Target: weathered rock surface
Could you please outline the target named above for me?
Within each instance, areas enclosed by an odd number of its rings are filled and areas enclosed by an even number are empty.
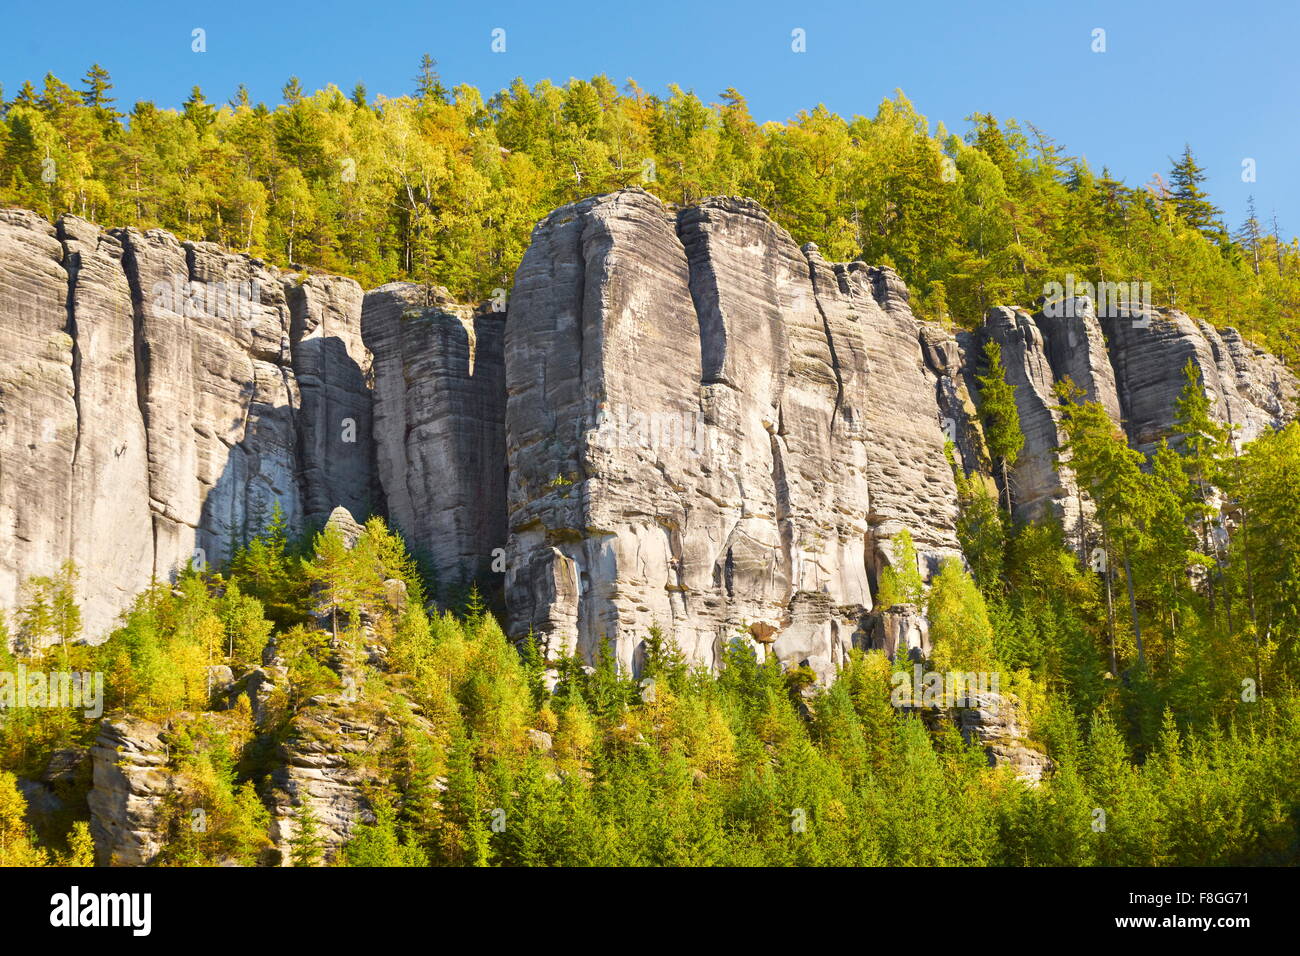
[[[1027,312],[1007,307],[994,307],[986,315],[982,333],[999,344],[1007,382],[1014,388],[1024,444],[1008,476],[1016,518],[1029,521],[1052,517],[1060,518],[1068,533],[1077,527],[1079,514],[1075,485],[1069,471],[1058,467],[1056,451],[1063,437],[1059,427],[1058,401],[1053,392],[1056,380],[1049,356],[1049,340]]]
[[[1119,309],[1102,318],[1116,379],[1123,420],[1132,445],[1149,455],[1163,438],[1173,438],[1175,403],[1184,386],[1184,367],[1192,361],[1220,422],[1234,426],[1236,441],[1250,442],[1265,430],[1279,427],[1295,417],[1300,383],[1277,359],[1247,345],[1234,328],[1218,330],[1177,310],[1128,311]]]
[[[68,332],[68,277],[62,265],[63,250],[53,227],[35,214],[19,210],[0,210],[0,479],[0,606],[17,607],[22,581],[32,575],[51,573],[70,556],[73,533],[72,467],[78,444],[78,420],[73,365],[73,341]]]
[[[297,428],[300,445],[305,520],[314,525],[323,524],[336,506],[346,508],[351,514],[364,516],[383,511],[383,497],[375,471],[375,451],[372,417],[371,356],[362,339],[362,289],[354,280],[332,276],[308,275],[300,284],[289,277],[282,278],[290,311],[290,341],[293,370],[302,399]]]
[[[890,540],[906,526],[930,560],[955,551],[955,492],[933,387],[901,282],[863,264],[829,265],[812,246],[802,250],[751,201],[712,199],[674,214],[641,190],[626,190],[559,209],[540,224],[516,277],[506,332],[507,428],[510,471],[510,521],[506,589],[515,634],[533,629],[556,650],[576,650],[590,657],[608,640],[621,664],[634,669],[648,627],[657,624],[694,660],[713,665],[724,642],[761,624],[777,656],[827,674],[842,660],[871,602],[871,577],[893,558]]]
[[[97,862],[101,865],[144,865],[152,861],[163,847],[166,839],[163,805],[173,788],[173,776],[167,768],[168,761],[162,726],[139,718],[124,717],[103,720],[91,752],[93,784],[87,798],[91,816],[91,832],[95,845]]]
[[[1019,779],[1035,785],[1053,770],[1053,762],[1042,750],[1030,745],[1024,723],[1022,706],[1014,694],[991,692],[972,693],[962,707],[950,708],[946,714],[956,725],[968,743],[982,746],[991,766],[1010,766]]]
[[[323,854],[322,862],[330,862],[358,825],[374,822],[375,818],[362,788],[378,778],[373,764],[364,758],[378,754],[392,739],[385,734],[382,720],[361,715],[355,706],[340,700],[321,700],[295,717],[288,737],[279,752],[280,763],[272,775],[268,802],[272,812],[271,839],[280,852],[282,865],[290,865],[293,842],[306,806],[315,818],[316,837]]]
[[[441,584],[452,585],[490,570],[493,550],[506,546],[505,375],[503,355],[504,313],[456,305],[443,290],[407,283],[391,283],[365,294],[362,325],[366,344],[374,356],[374,417],[378,476],[391,520],[414,547],[432,559]]]
[[[910,604],[901,604],[879,610],[871,616],[867,632],[867,648],[882,651],[893,661],[900,655],[916,660],[927,658],[931,651],[928,619],[923,611]]]
[[[325,519],[336,504],[366,515],[375,509],[368,356],[360,338],[360,288],[350,280],[312,275],[301,283],[256,260],[204,243],[182,243],[165,231],[102,230],[70,215],[53,226],[31,212],[4,210],[0,212],[0,435],[0,607],[18,607],[24,580],[53,573],[69,559],[81,570],[79,589],[84,630],[93,639],[104,635],[130,600],[154,578],[165,580],[193,559],[216,563],[265,524],[278,504],[292,531]]]

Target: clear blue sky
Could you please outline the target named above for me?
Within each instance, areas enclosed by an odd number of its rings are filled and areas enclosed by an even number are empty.
[[[674,81],[711,102],[729,85],[746,95],[757,120],[781,120],[820,103],[845,116],[873,113],[879,101],[901,87],[923,115],[965,133],[964,117],[977,110],[1033,122],[1099,171],[1104,164],[1132,185],[1146,182],[1189,142],[1210,175],[1209,188],[1234,229],[1241,221],[1248,194],[1254,194],[1263,220],[1276,210],[1286,235],[1300,234],[1300,125],[1296,118],[1300,96],[1300,4],[1290,0],[1239,3],[1205,0],[1024,0],[1017,2],[886,0],[853,3],[779,2],[609,2],[441,0],[181,3],[152,0],[114,4],[72,1],[8,3],[0,14],[0,82],[10,97],[25,79],[38,83],[47,70],[72,83],[96,60],[112,73],[121,107],[143,98],[174,108],[197,83],[212,101],[225,101],[242,81],[255,99],[277,104],[284,81],[296,73],[309,90],[334,82],[346,91],[361,79],[373,95],[409,93],[421,53],[434,55],[447,86],[468,81],[489,96],[519,75],[530,82],[606,74],[620,84],[630,76],[655,93]],[[207,53],[191,53],[191,29],[207,31]],[[806,30],[807,52],[791,52],[791,30]],[[506,53],[491,52],[491,30],[506,30]],[[1257,160],[1257,182],[1242,182],[1242,159]],[[1091,52],[1093,28],[1106,30],[1106,53]]]

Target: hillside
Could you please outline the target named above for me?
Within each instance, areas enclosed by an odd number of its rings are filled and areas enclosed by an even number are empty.
[[[198,863],[1049,864],[1285,863],[1295,858],[1296,649],[1300,473],[1295,379],[1277,358],[1182,312],[1075,300],[992,307],[972,331],[918,318],[904,280],[889,266],[833,262],[795,239],[752,200],[714,198],[678,208],[631,188],[558,208],[537,225],[508,292],[472,306],[433,286],[392,282],[366,292],[353,280],[275,266],[207,243],[11,209],[0,213],[0,340],[8,357],[0,387],[0,506],[7,683],[0,775],[4,862]],[[51,708],[42,701],[78,673],[103,695]],[[955,670],[975,683],[968,693],[938,693]]]

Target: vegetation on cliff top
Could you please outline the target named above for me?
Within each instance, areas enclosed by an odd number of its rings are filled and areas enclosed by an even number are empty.
[[[291,78],[278,105],[253,104],[242,87],[224,103],[211,102],[197,86],[179,111],[141,102],[120,113],[107,72],[94,67],[77,90],[51,75],[0,100],[0,201],[35,209],[52,218],[67,211],[109,225],[166,228],[189,240],[210,240],[281,264],[300,263],[355,277],[368,287],[399,278],[447,286],[456,296],[478,299],[509,287],[534,222],[562,203],[636,184],[673,203],[688,203],[713,194],[740,194],[759,200],[799,242],[815,241],[829,258],[892,264],[909,284],[918,313],[970,325],[992,304],[1032,304],[1051,282],[1151,282],[1155,306],[1171,305],[1219,324],[1231,324],[1296,367],[1300,361],[1294,336],[1300,311],[1300,245],[1283,240],[1277,221],[1254,213],[1232,234],[1202,187],[1203,175],[1190,149],[1175,161],[1167,179],[1130,187],[1069,154],[1038,127],[976,113],[963,137],[929,125],[900,92],[872,116],[844,119],[819,106],[782,123],[755,123],[740,92],[728,88],[714,104],[673,86],[666,97],[647,93],[630,80],[622,91],[606,77],[527,86],[521,79],[488,99],[469,85],[448,91],[427,59],[410,96],[371,99],[360,85],[349,95],[332,86],[309,95]]]

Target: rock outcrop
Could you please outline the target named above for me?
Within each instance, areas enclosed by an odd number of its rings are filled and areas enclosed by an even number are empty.
[[[917,329],[898,278],[860,263],[829,264],[812,245],[802,250],[754,202],[711,199],[673,214],[648,193],[633,189],[563,207],[539,224],[516,277],[506,331],[507,431],[510,480],[506,594],[514,633],[536,632],[555,652],[575,650],[590,658],[608,641],[621,665],[634,669],[647,629],[658,624],[695,661],[713,665],[726,641],[764,636],[777,656],[827,674],[844,658],[871,603],[872,578],[892,558],[891,537],[909,528],[930,565],[955,551],[955,486],[943,453],[944,433]]]
[[[1039,314],[994,307],[976,332],[956,332],[913,316],[905,283],[890,268],[826,261],[814,244],[801,248],[752,201],[719,197],[676,210],[636,188],[561,207],[536,226],[505,311],[455,303],[439,288],[396,282],[365,293],[348,278],[281,272],[258,260],[155,230],[103,230],[69,215],[53,226],[29,211],[0,210],[0,607],[20,605],[24,581],[71,561],[84,570],[78,591],[87,634],[102,637],[135,593],[195,560],[218,564],[280,509],[291,531],[321,527],[339,507],[359,519],[384,513],[447,586],[501,580],[512,635],[534,633],[553,655],[573,651],[592,661],[607,642],[623,667],[636,670],[649,628],[659,625],[693,661],[711,666],[733,639],[828,677],[853,646],[880,640],[873,592],[904,528],[915,540],[924,576],[958,551],[956,489],[944,443],[964,468],[989,478],[975,383],[987,338],[999,341],[1027,441],[1008,483],[1018,518],[1059,518],[1073,539],[1086,536],[1086,504],[1056,452],[1061,437],[1054,388],[1067,377],[1108,411],[1145,453],[1172,432],[1183,367],[1190,359],[1222,420],[1245,442],[1293,417],[1300,385],[1279,361],[1249,346],[1233,328],[1218,330],[1175,311],[1109,310],[1100,320],[1086,298],[1046,304]]]
[[[277,505],[293,531],[324,520],[336,504],[365,515],[376,509],[368,354],[360,340],[361,290],[351,279],[284,274],[248,256],[234,255],[208,243],[183,243],[164,231],[104,230],[69,215],[53,226],[32,213],[4,209],[0,214],[0,444],[0,607],[18,607],[24,580],[53,573],[69,559],[82,570],[79,591],[84,629],[94,639],[104,635],[131,599],[154,579],[167,580],[192,560],[216,564],[266,523]]]
[[[95,845],[97,862],[101,865],[146,865],[162,850],[166,840],[165,801],[174,788],[173,774],[168,770],[167,747],[162,738],[165,727],[139,718],[123,717],[103,720],[91,752],[93,784],[87,798],[91,817],[91,832]]]
[[[1246,344],[1235,328],[1217,329],[1174,309],[1146,310],[1114,310],[1102,318],[1116,381],[1123,420],[1132,446],[1150,455],[1163,437],[1174,441],[1175,403],[1185,385],[1184,368],[1191,361],[1211,401],[1212,410],[1219,421],[1233,427],[1236,442],[1247,443],[1268,429],[1279,427],[1295,417],[1300,386],[1295,376],[1275,358]]]
[[[358,826],[376,821],[363,788],[378,779],[373,766],[363,759],[379,753],[392,742],[381,717],[361,715],[357,706],[341,700],[320,700],[294,718],[285,742],[279,747],[277,768],[272,773],[269,800],[272,815],[271,838],[285,866],[292,862],[293,842],[309,809],[323,862],[330,862]]]
[[[1079,518],[1076,491],[1073,480],[1067,469],[1058,467],[1056,451],[1063,437],[1059,428],[1058,401],[1053,392],[1056,380],[1050,361],[1048,342],[1042,330],[1026,312],[1008,307],[994,307],[986,316],[982,333],[999,344],[1006,380],[1014,389],[1020,426],[1026,440],[1008,476],[1015,516],[1022,520],[1060,519],[1069,533],[1077,527]]]
[[[391,283],[365,294],[362,326],[366,345],[374,357],[374,418],[378,476],[389,517],[413,547],[430,559],[442,585],[455,585],[491,571],[492,550],[506,546],[506,510],[504,313],[456,305],[443,290],[406,283]]]

